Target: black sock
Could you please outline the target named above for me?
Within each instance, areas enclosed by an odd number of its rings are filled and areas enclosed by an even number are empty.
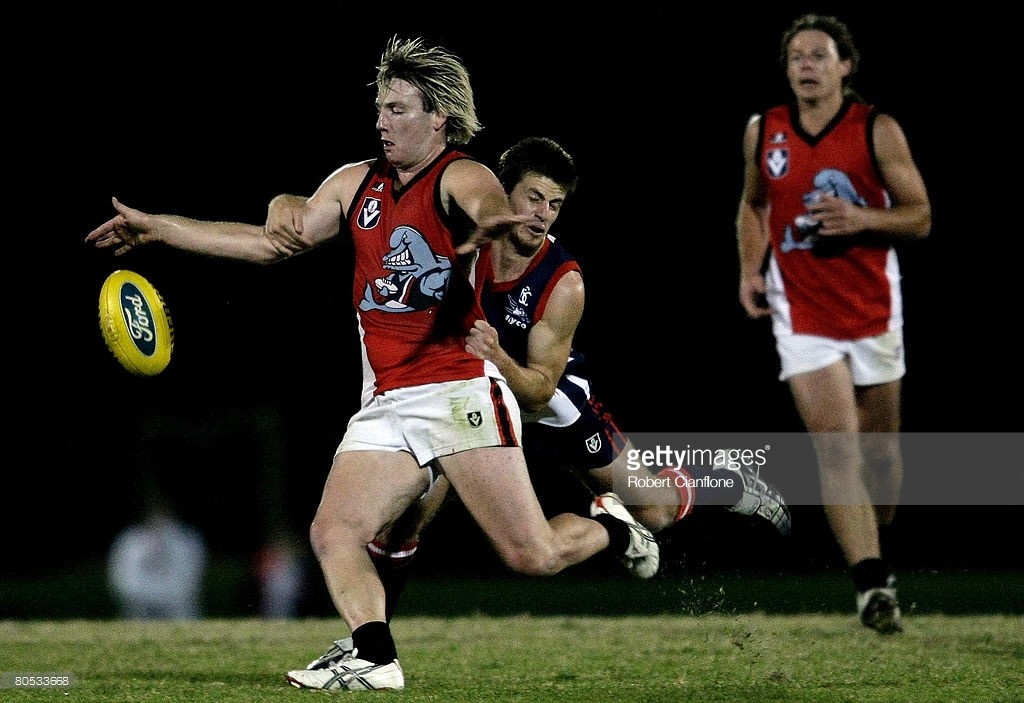
[[[380,621],[372,621],[364,624],[352,631],[353,644],[357,651],[356,655],[359,659],[363,659],[376,664],[387,664],[398,658],[396,648],[388,623]]]
[[[604,526],[609,535],[610,543],[607,550],[619,556],[625,554],[630,542],[630,530],[628,525],[624,522],[607,513],[602,513],[592,518]]]
[[[891,572],[887,563],[882,558],[867,558],[851,566],[851,576],[857,591],[862,592],[874,588],[887,587]]]

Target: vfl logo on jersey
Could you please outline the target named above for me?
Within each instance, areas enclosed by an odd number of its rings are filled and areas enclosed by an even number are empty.
[[[775,148],[768,150],[765,159],[765,163],[769,174],[771,178],[776,179],[784,177],[788,173],[789,159],[789,152],[787,148]]]
[[[370,196],[366,196],[361,207],[357,221],[358,226],[362,229],[369,230],[377,226],[380,219],[381,211],[381,199]]]
[[[467,421],[469,422],[470,426],[476,428],[480,427],[483,423],[482,413],[479,411],[472,411],[467,414]]]
[[[602,449],[602,440],[599,433],[596,433],[585,440],[585,444],[589,453],[596,454]]]

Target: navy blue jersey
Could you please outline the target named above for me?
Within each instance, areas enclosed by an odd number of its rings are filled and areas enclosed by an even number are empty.
[[[562,276],[571,271],[582,273],[578,263],[551,235],[547,239],[524,273],[518,279],[498,283],[494,279],[489,247],[484,247],[480,253],[475,276],[482,307],[488,322],[497,329],[501,346],[517,363],[526,367],[528,336],[535,323],[542,318],[552,291]],[[537,421],[556,426],[564,426],[576,421],[590,394],[590,385],[583,356],[573,347],[566,368],[558,382],[555,395],[549,403],[548,409],[539,413],[523,413],[524,422]]]
[[[523,448],[531,465],[557,463],[579,472],[609,465],[621,451],[626,440],[609,413],[592,397],[590,376],[583,355],[573,346],[564,372],[558,381],[555,393],[544,410],[537,412],[523,412],[524,432]],[[520,365],[526,366],[529,334],[535,323],[542,318],[552,291],[562,276],[571,271],[582,273],[577,261],[549,234],[547,239],[524,273],[513,281],[495,283],[489,245],[482,248],[476,265],[475,282],[487,321],[496,328],[502,348]]]

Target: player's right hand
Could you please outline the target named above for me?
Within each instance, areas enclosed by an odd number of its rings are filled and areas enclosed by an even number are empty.
[[[759,275],[742,278],[739,287],[739,301],[749,318],[754,319],[760,318],[770,315],[771,311],[766,300],[766,288],[764,277]]]
[[[274,197],[268,206],[268,214],[264,229],[266,235],[277,248],[293,253],[299,252],[309,247],[302,238],[303,228],[303,210],[308,198],[293,195],[284,194]]]
[[[118,247],[114,252],[115,256],[123,255],[135,247],[146,243],[152,239],[149,235],[151,228],[151,216],[143,212],[129,207],[120,203],[116,197],[112,197],[112,203],[118,214],[90,232],[84,240],[88,243],[92,243],[98,248]]]

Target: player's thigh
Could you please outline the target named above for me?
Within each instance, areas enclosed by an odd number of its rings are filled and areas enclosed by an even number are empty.
[[[900,429],[900,410],[901,380],[896,380],[888,383],[857,387],[857,394],[861,431],[861,447],[868,466],[880,471],[892,471],[901,464]]]
[[[629,452],[635,448],[631,440],[627,438],[620,452],[607,464],[601,467],[588,470],[589,482],[597,493],[612,491],[620,491],[628,484],[628,480],[631,476],[651,474],[655,473],[645,468],[640,471],[629,467]]]
[[[427,492],[423,494],[397,519],[378,534],[376,541],[390,548],[398,548],[407,543],[419,541],[422,531],[436,516],[444,504],[448,495],[449,481],[443,476],[439,476],[432,484]]]
[[[549,543],[551,531],[533,488],[521,450],[517,447],[486,447],[463,451],[439,459],[445,474],[466,508],[485,533],[498,548]]]
[[[344,451],[336,454],[324,488],[316,519],[332,526],[339,526],[352,531],[356,539],[368,543],[384,528],[395,520],[413,504],[428,486],[430,476],[407,451]]]
[[[852,377],[848,365],[843,359],[822,368],[797,374],[789,378],[789,386],[799,413],[809,432],[856,432],[859,427],[859,421]]]
[[[858,386],[856,390],[856,397],[860,420],[860,429],[864,432],[877,432],[884,433],[900,431],[901,380],[890,382],[867,386]]]

